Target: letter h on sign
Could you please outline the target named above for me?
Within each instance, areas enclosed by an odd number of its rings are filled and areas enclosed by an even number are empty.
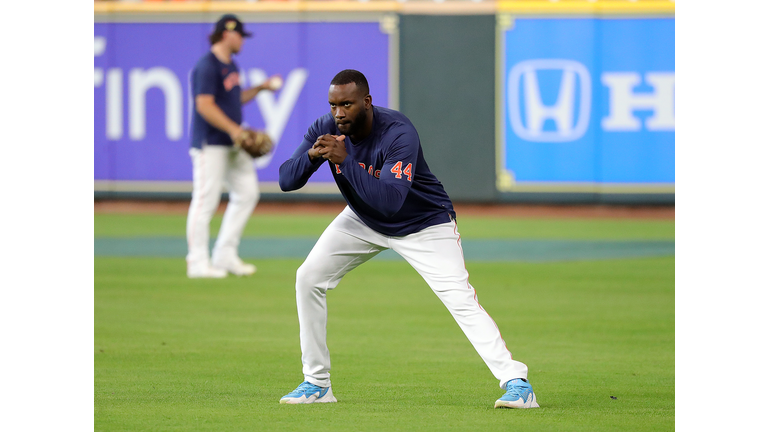
[[[634,110],[653,110],[653,115],[645,120],[646,130],[653,131],[675,131],[675,111],[674,100],[675,78],[674,72],[649,72],[645,74],[645,81],[653,88],[652,92],[635,93],[632,89],[641,83],[641,75],[633,72],[607,72],[602,75],[602,83],[609,88],[609,115],[602,120],[602,128],[607,131],[639,131],[641,127],[640,119],[634,116]]]

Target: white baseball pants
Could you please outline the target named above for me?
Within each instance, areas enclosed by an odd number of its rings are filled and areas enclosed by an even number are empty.
[[[509,379],[522,378],[527,379],[527,366],[521,362],[513,360],[494,321],[478,302],[475,290],[469,283],[460,238],[455,221],[430,227],[416,233],[402,237],[388,237],[368,228],[348,206],[339,215],[325,230],[297,272],[296,288],[303,370],[306,381],[322,387],[330,386],[330,356],[326,341],[327,308],[326,303],[327,290],[335,288],[344,275],[382,251],[389,248],[401,255],[424,279],[447,308],[483,360],[500,383],[501,388]]]
[[[229,191],[229,202],[226,208],[217,239],[213,249],[213,256],[228,258],[237,256],[237,251],[243,230],[260,197],[257,181],[257,177],[252,158],[242,150],[220,145],[203,145],[202,149],[191,148],[189,152],[192,160],[193,170],[193,189],[186,227],[188,246],[188,254],[186,258],[188,266],[206,266],[210,264],[209,246],[210,222],[220,202],[223,186]]]

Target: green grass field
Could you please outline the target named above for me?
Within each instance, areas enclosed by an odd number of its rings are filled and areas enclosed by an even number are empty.
[[[297,321],[293,288],[295,271],[302,259],[249,259],[260,268],[253,277],[218,280],[187,280],[183,257],[171,258],[95,256],[94,426],[98,431],[265,431],[318,429],[332,431],[405,430],[627,431],[674,430],[674,271],[674,256],[534,263],[467,261],[467,267],[481,303],[495,320],[515,358],[526,363],[541,408],[533,410],[494,410],[493,403],[503,391],[441,303],[414,270],[403,261],[372,260],[349,274],[329,296],[329,345],[333,360],[333,388],[340,403],[299,406],[279,405],[278,400],[302,381]],[[464,239],[674,240],[674,221],[596,220],[533,220],[464,217],[458,221]],[[95,238],[184,236],[184,216],[95,214]],[[256,216],[249,221],[246,237],[317,237],[334,216]],[[221,220],[213,221],[214,234]]]

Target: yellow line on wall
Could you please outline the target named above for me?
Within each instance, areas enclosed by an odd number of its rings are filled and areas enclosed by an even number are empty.
[[[675,14],[675,2],[667,0],[642,0],[638,1],[618,0],[589,1],[583,0],[563,0],[554,2],[547,0],[504,0],[497,2],[499,12],[522,14],[582,14],[593,15],[616,14]]]
[[[557,1],[541,0],[459,1],[449,1],[437,2],[425,0],[415,0],[402,2],[391,0],[356,1],[352,0],[324,1],[299,0],[297,1],[260,1],[256,2],[234,1],[194,1],[146,2],[95,1],[94,6],[94,14],[127,13],[203,13],[207,12],[232,13],[263,12],[397,12],[405,14],[486,14],[503,13],[526,14],[568,14],[591,15],[632,14],[644,15],[651,14],[675,14],[675,2],[668,0],[640,0],[636,1],[624,0],[561,0]]]
[[[184,13],[217,12],[223,13],[260,12],[341,12],[349,11],[358,12],[382,12],[399,11],[401,3],[387,0],[363,2],[351,1],[278,1],[256,2],[232,1],[217,1],[213,2],[205,1],[198,2],[194,1],[184,2],[94,2],[94,10],[95,14],[118,13]]]

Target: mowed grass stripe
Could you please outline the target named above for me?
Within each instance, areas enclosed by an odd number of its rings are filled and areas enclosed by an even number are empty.
[[[674,255],[674,241],[613,241],[559,240],[493,240],[474,239],[461,241],[466,260],[496,261],[524,261],[528,262],[603,259],[652,256],[667,256]],[[97,238],[94,242],[94,252],[96,256],[128,256],[184,257],[188,249],[185,238],[169,237],[156,237],[138,238]],[[316,242],[316,238],[243,238],[238,251],[243,258],[305,258]],[[387,250],[378,255],[375,259],[398,260],[403,259],[393,251]]]
[[[443,306],[415,271],[403,262],[371,261],[347,275],[336,290],[329,292],[329,345],[333,358],[333,383],[339,404],[288,406],[278,404],[278,399],[302,381],[293,283],[300,260],[258,260],[259,272],[252,277],[217,280],[188,280],[177,258],[95,258],[95,355],[94,430],[114,431],[165,430],[193,431],[292,430],[320,429],[338,431],[401,430],[448,431],[511,430],[521,431],[674,430],[674,261],[673,257],[556,263],[467,263],[480,302],[494,318],[514,356],[530,366],[530,377],[543,408],[536,410],[493,410],[493,401],[502,394],[497,383]]]
[[[675,236],[674,220],[582,219],[506,219],[463,216],[459,213],[458,226],[463,239],[550,239],[563,240],[567,239],[580,240],[673,240]],[[108,237],[155,237],[160,236],[185,237],[186,215],[106,214],[94,214],[94,234],[95,238]],[[336,216],[325,214],[304,216],[300,215],[259,215],[258,211],[249,220],[244,231],[244,237],[308,237],[317,238]],[[215,215],[211,223],[211,237],[215,238],[221,223],[222,215]]]

